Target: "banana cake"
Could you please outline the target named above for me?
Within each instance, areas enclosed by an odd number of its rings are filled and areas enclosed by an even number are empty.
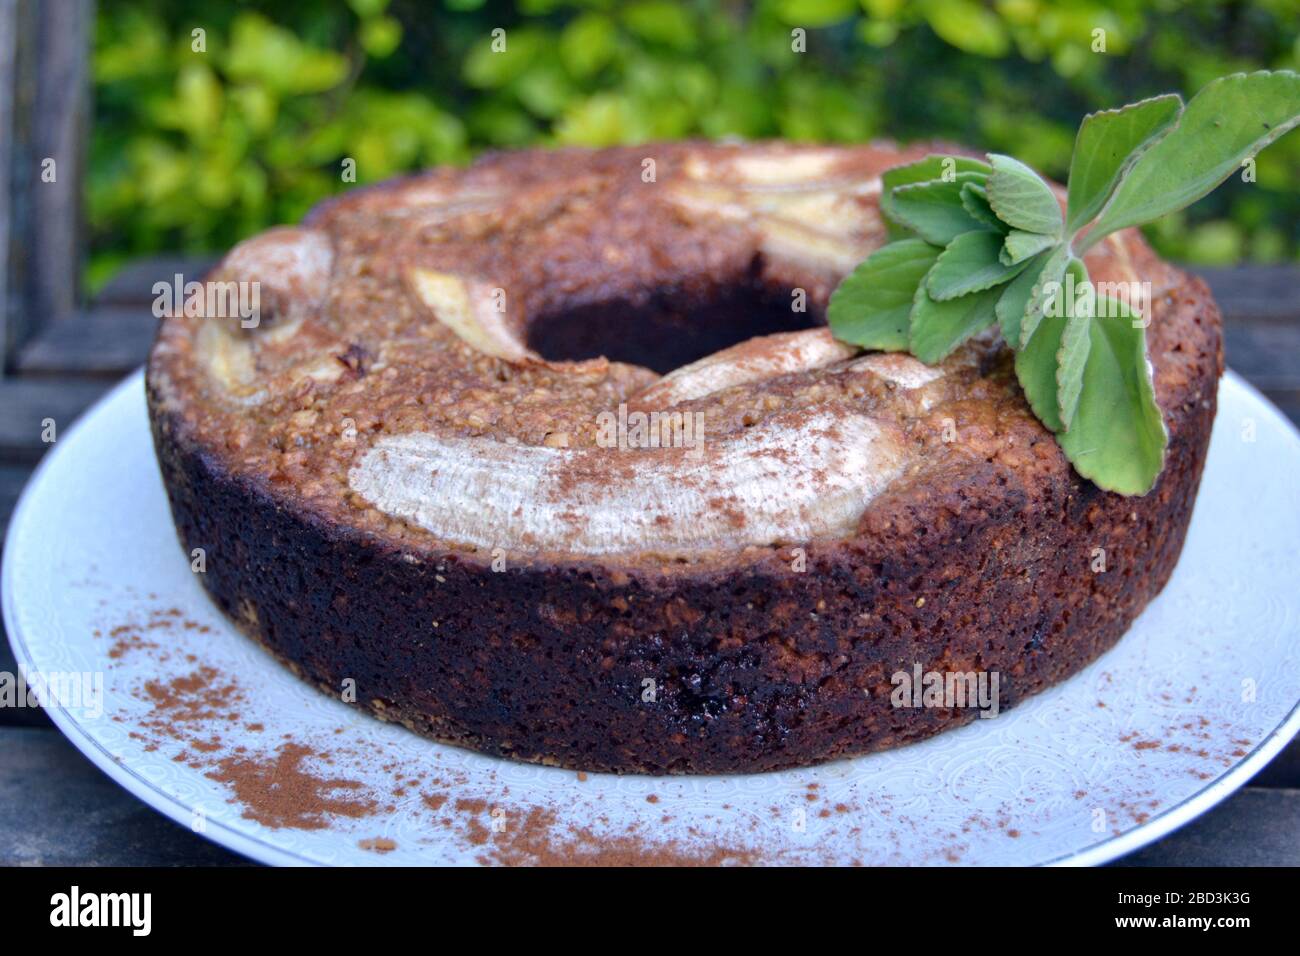
[[[887,236],[878,208],[881,172],[932,151],[923,147],[680,144],[509,153],[349,192],[316,208],[300,226],[274,229],[234,247],[207,282],[255,284],[257,320],[180,308],[163,321],[146,373],[154,443],[184,549],[202,549],[201,582],[225,614],[308,682],[429,737],[490,754],[584,770],[656,773],[751,772],[793,767],[905,744],[974,718],[970,706],[895,707],[896,673],[995,673],[1002,708],[1072,675],[1115,643],[1170,576],[1184,540],[1209,439],[1222,360],[1219,314],[1203,283],[1160,261],[1132,231],[1100,243],[1086,260],[1095,279],[1151,283],[1148,350],[1169,439],[1165,471],[1145,497],[1109,494],[1079,476],[1024,400],[1008,349],[990,332],[933,367],[904,354],[865,352],[834,340],[824,325],[829,292]]]

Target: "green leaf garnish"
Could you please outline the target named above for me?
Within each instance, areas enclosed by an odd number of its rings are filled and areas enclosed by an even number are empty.
[[[962,172],[952,180],[936,180],[897,187],[893,194],[893,214],[897,221],[931,244],[944,246],[961,234],[981,227],[980,223],[973,218],[962,203],[961,192],[965,184],[982,184],[985,178],[983,173]]]
[[[988,227],[1005,233],[1009,227],[998,218],[988,202],[986,191],[983,186],[971,182],[963,185],[961,191],[961,201],[968,214],[975,220]]]
[[[934,364],[945,358],[967,339],[991,325],[996,319],[995,306],[1000,294],[999,288],[989,289],[946,301],[935,301],[927,292],[926,283],[922,283],[917,290],[911,317],[909,352],[927,364]]]
[[[828,320],[840,340],[867,348],[888,351],[905,351],[909,344],[909,318],[917,288],[936,261],[941,249],[916,239],[904,239],[881,247],[844,279],[831,296],[828,306]]]
[[[1037,285],[1044,266],[1052,253],[1048,250],[1028,261],[1024,270],[1006,286],[997,304],[996,311],[1003,339],[1008,343],[1020,343],[1021,324],[1028,305]]]
[[[1062,228],[1062,216],[1059,203],[1050,186],[1028,166],[1008,156],[993,154],[989,156],[994,172],[988,176],[986,187],[990,204],[998,217],[1009,225],[1020,230],[1055,236],[1059,236]]]
[[[1055,357],[1057,394],[1057,406],[1061,431],[1069,431],[1080,399],[1085,367],[1090,350],[1089,322],[1094,316],[1095,299],[1068,301],[1065,326],[1061,334],[1060,344]],[[1082,260],[1072,260],[1067,269],[1068,275],[1083,283],[1089,281],[1086,268]]]
[[[1211,82],[1190,101],[1173,130],[1138,158],[1116,189],[1084,244],[1085,250],[1104,235],[1122,228],[1143,224],[1183,208],[1206,195],[1241,167],[1242,162],[1300,123],[1300,74],[1281,71],[1231,75]]]
[[[996,321],[1005,342],[1016,352],[1015,369],[1030,409],[1051,432],[1079,474],[1106,490],[1130,496],[1152,489],[1163,466],[1168,436],[1155,394],[1146,352],[1145,319],[1111,296],[1097,297],[1083,261],[1085,252],[1108,234],[1180,210],[1208,193],[1260,150],[1300,123],[1300,73],[1282,71],[1231,75],[1208,84],[1185,107],[1173,94],[1085,116],[1076,138],[1064,218],[1055,190],[1029,167],[1009,156],[989,155],[989,164],[965,157],[933,155],[883,174],[880,208],[887,218],[922,237],[889,242],[850,274],[832,296],[827,318],[836,337],[869,348],[910,351],[923,362],[936,363]]]
[[[1095,218],[1112,194],[1118,181],[1144,151],[1172,127],[1181,112],[1181,97],[1169,94],[1141,101],[1116,110],[1098,112],[1085,116],[1077,134],[1068,180],[1067,229],[1072,232]]]
[[[977,172],[987,176],[992,167],[982,161],[968,157],[931,155],[916,162],[892,168],[884,173],[881,179],[880,207],[882,214],[896,223],[900,222],[895,212],[893,202],[893,192],[896,188],[910,184],[950,179],[963,172]]]
[[[936,301],[944,301],[960,297],[972,292],[981,291],[1006,282],[1013,278],[1023,269],[1023,265],[1006,265],[1001,262],[1002,236],[998,233],[982,230],[975,230],[960,235],[953,239],[939,256],[926,278],[927,292]]]
[[[1059,412],[1057,360],[1066,323],[1066,317],[1053,315],[1043,318],[1036,333],[1028,344],[1017,351],[1015,357],[1015,371],[1027,401],[1037,417],[1048,430],[1059,434],[1063,429]]]
[[[1044,314],[1051,308],[1054,296],[1058,292],[1071,256],[1068,244],[1060,244],[1053,248],[1045,261],[1037,281],[1033,287],[1023,315],[1020,321],[1020,335],[1018,345],[1023,348],[1028,344]]]
[[[1000,256],[1005,265],[1014,265],[1034,256],[1060,242],[1057,237],[1013,229],[1007,233]]]
[[[1108,314],[1095,316],[1088,324],[1090,343],[1078,405],[1070,430],[1058,435],[1058,441],[1078,473],[1105,489],[1127,495],[1141,495],[1151,490],[1163,466],[1168,435],[1161,411],[1156,403],[1146,354],[1145,329],[1118,300],[1111,299],[1104,305],[1099,301],[1097,310]]]

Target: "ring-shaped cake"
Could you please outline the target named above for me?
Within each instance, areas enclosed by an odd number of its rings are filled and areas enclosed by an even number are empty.
[[[257,322],[181,308],[163,322],[147,371],[150,419],[178,533],[208,592],[237,625],[308,681],[427,736],[483,752],[585,770],[658,773],[752,772],[802,765],[904,744],[972,719],[973,707],[896,705],[898,673],[996,674],[1002,709],[1073,674],[1116,642],[1169,577],[1183,543],[1209,439],[1222,360],[1219,315],[1203,283],[1162,262],[1131,232],[1102,242],[1086,260],[1094,279],[1152,283],[1148,352],[1170,439],[1165,469],[1152,492],[1133,499],[1103,491],[1078,476],[1024,401],[1007,347],[985,333],[933,368],[903,354],[867,353],[835,341],[823,324],[829,292],[887,236],[878,209],[881,172],[931,149],[693,144],[512,153],[351,192],[316,209],[300,227],[275,229],[237,245],[208,278],[207,289],[250,282],[258,292]]]

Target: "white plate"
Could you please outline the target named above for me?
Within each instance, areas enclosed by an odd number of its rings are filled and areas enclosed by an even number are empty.
[[[1300,727],[1300,494],[1300,436],[1271,406],[1231,373],[1226,379],[1203,485],[1182,559],[1168,586],[1115,649],[1071,680],[999,716],[904,749],[804,770],[750,776],[657,778],[586,775],[493,759],[436,744],[362,714],[299,681],[228,624],[206,597],[177,544],[151,445],[139,373],[104,398],[48,455],[15,510],[4,557],[3,610],[17,659],[28,675],[102,674],[103,705],[67,700],[49,706],[51,717],[72,742],[113,779],[153,807],[241,854],[276,864],[523,862],[534,857],[612,862],[642,855],[657,861],[848,863],[1098,864],[1167,834],[1226,797],[1276,754]],[[363,804],[353,815],[325,812],[287,827],[269,795],[249,796],[273,756],[308,747],[307,776],[282,775],[281,789],[304,783],[328,804],[286,800],[290,814]],[[145,684],[184,676],[209,667],[208,712],[166,723]],[[349,784],[323,791],[311,781],[324,775]],[[222,759],[242,765],[252,776],[220,772]],[[163,700],[175,710],[195,700]]]

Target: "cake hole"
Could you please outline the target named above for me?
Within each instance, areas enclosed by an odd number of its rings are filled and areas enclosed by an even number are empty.
[[[647,291],[643,297],[610,299],[538,316],[531,321],[527,332],[527,346],[550,361],[579,360],[604,356],[613,361],[637,364],[663,374],[715,352],[757,336],[808,329],[825,324],[824,311],[808,302],[804,311],[794,311],[794,289],[762,283],[756,279],[705,290],[692,286]]]

